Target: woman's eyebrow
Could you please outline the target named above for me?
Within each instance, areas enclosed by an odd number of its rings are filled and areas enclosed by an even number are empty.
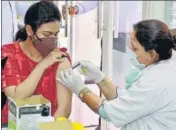
[[[59,30],[55,33],[59,33],[61,31]]]

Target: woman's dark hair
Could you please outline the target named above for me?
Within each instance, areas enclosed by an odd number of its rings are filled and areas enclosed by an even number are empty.
[[[145,51],[154,50],[159,54],[159,60],[165,60],[171,58],[172,54],[172,49],[175,49],[176,47],[174,40],[167,25],[164,23],[158,20],[150,19],[151,20],[146,20],[139,22],[133,26],[134,30],[135,31],[137,40],[138,40],[143,47],[144,47]]]
[[[35,34],[36,31],[42,24],[54,21],[61,21],[61,16],[60,12],[58,8],[54,3],[45,1],[41,1],[43,2],[38,2],[30,6],[25,15],[24,21],[25,25],[30,25],[32,28]],[[25,27],[21,29],[16,33],[16,37],[15,40],[18,40],[25,41],[27,38],[28,37],[27,34]]]

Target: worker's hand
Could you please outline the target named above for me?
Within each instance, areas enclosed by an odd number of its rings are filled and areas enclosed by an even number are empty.
[[[68,9],[69,15],[73,16],[74,15],[78,13],[78,11],[76,7],[77,6],[69,6]],[[62,14],[64,20],[66,17],[66,6],[64,4],[62,7]]]
[[[61,74],[59,79],[56,79],[63,84],[65,86],[71,90],[76,94],[79,95],[79,92],[85,87],[84,83],[79,74],[77,74],[71,69],[73,68],[71,68],[61,71]]]
[[[100,83],[105,77],[105,74],[104,73],[100,71],[100,68],[96,66],[92,63],[89,61],[80,61],[73,66],[73,67],[79,64],[80,64],[78,67],[79,72],[88,77],[96,83]]]
[[[40,65],[46,69],[47,68],[53,64],[53,63],[58,62],[63,62],[64,60],[64,58],[60,58],[64,55],[66,56],[66,53],[62,52],[57,48],[53,50],[49,55],[45,57],[41,60]]]

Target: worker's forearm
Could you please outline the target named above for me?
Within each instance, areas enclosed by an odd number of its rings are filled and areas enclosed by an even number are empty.
[[[98,113],[99,105],[99,104],[104,100],[99,97],[95,95],[91,92],[89,92],[85,94],[82,98],[83,102],[87,104],[89,108],[95,112],[96,113]]]
[[[41,79],[41,77],[45,69],[40,63],[39,63],[30,74],[23,82],[16,87],[15,86],[14,94],[14,98],[23,99],[33,95],[34,92],[40,79]]]
[[[105,78],[102,82],[101,82],[97,84],[99,86],[100,90],[103,94],[107,100],[111,100],[117,97],[117,87],[113,85],[112,81],[106,77]]]

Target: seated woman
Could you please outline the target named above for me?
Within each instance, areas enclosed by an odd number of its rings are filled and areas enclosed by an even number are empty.
[[[71,110],[72,92],[68,89],[58,82],[56,82],[56,75],[60,75],[60,71],[70,67],[70,61],[69,57],[66,53],[66,49],[62,48],[58,49],[57,46],[57,36],[60,30],[60,25],[61,15],[56,5],[51,2],[39,2],[32,5],[27,11],[25,17],[25,28],[17,32],[16,38],[17,42],[2,46],[2,58],[7,56],[8,58],[6,65],[2,74],[2,88],[6,95],[12,98],[17,99],[24,99],[33,95],[37,95],[41,94],[51,102],[52,110],[51,109],[52,114],[55,118],[60,116],[69,117]],[[7,123],[8,115],[8,107],[6,102],[6,104],[2,111],[2,123],[5,124]],[[67,56],[61,60],[60,61],[61,55]]]

